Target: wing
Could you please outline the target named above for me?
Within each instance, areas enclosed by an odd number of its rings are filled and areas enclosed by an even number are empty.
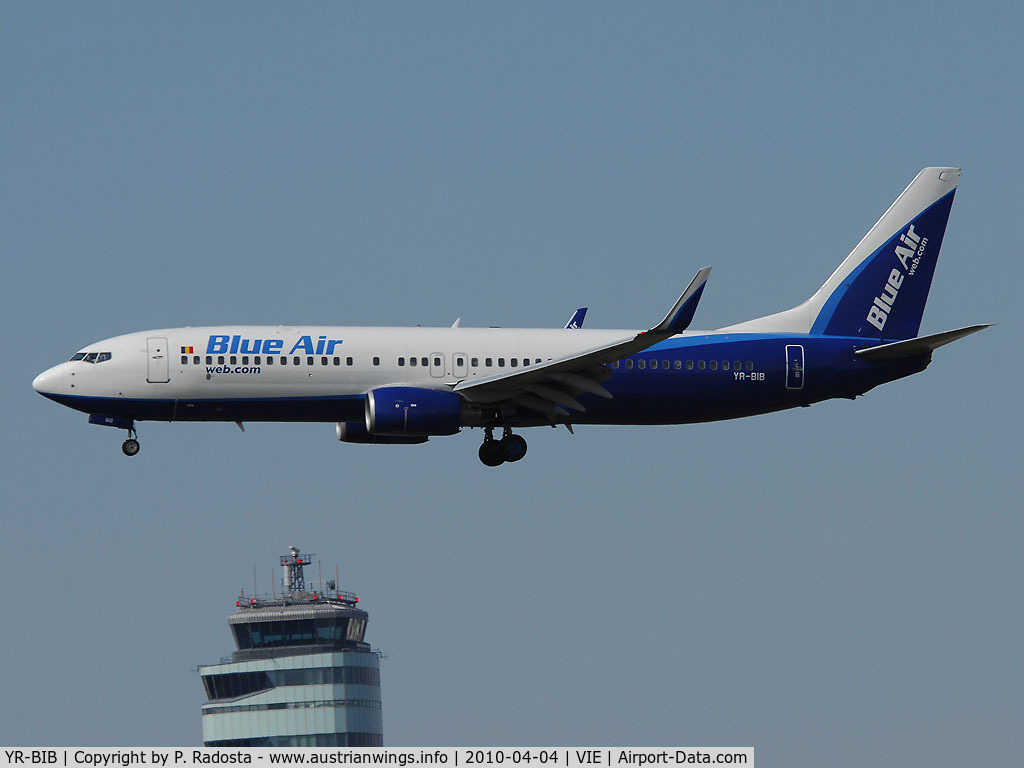
[[[607,364],[644,350],[686,329],[691,322],[711,269],[706,267],[700,270],[663,320],[651,329],[609,344],[509,372],[458,384],[453,389],[471,402],[522,406],[542,414],[553,420],[563,420],[574,412],[586,411],[576,398],[584,392],[611,399],[612,394],[600,384],[612,375]]]

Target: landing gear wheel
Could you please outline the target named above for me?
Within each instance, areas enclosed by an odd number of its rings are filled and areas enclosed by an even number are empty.
[[[522,436],[513,434],[508,434],[501,439],[500,443],[504,460],[508,462],[515,462],[520,460],[527,454],[527,443]]]
[[[485,466],[494,467],[501,465],[505,460],[504,451],[502,441],[490,439],[483,442],[478,452],[480,460]]]
[[[125,455],[130,457],[136,455],[140,449],[140,443],[135,439],[130,438],[124,441],[122,445],[122,450]]]

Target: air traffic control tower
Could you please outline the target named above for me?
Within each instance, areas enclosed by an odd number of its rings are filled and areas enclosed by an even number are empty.
[[[327,581],[317,589],[307,589],[303,569],[313,558],[292,547],[289,554],[279,558],[284,573],[281,596],[247,597],[243,594],[236,602],[237,610],[227,619],[238,648],[230,658],[198,668],[209,700],[202,706],[202,729],[204,746],[353,746],[360,747],[383,746],[378,654],[363,639],[369,614],[357,607],[358,599],[353,593],[338,591],[336,581]]]

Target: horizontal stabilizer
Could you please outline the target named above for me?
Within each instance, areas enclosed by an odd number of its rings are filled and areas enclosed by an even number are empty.
[[[875,361],[890,361],[927,354],[937,348],[992,326],[989,324],[981,324],[922,337],[882,345],[864,349],[856,350],[855,354],[864,359]]]

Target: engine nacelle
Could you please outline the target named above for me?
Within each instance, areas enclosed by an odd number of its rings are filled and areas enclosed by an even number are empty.
[[[409,387],[385,387],[370,391],[366,398],[366,428],[371,435],[403,436],[451,435],[458,432],[461,424],[462,398],[451,391]]]
[[[426,442],[428,438],[424,436],[414,436],[398,437],[370,434],[367,430],[364,422],[337,422],[336,429],[339,441],[364,444],[417,444]]]

